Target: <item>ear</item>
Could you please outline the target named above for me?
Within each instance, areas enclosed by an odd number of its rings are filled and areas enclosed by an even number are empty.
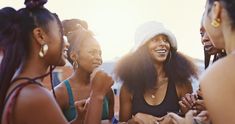
[[[46,43],[45,38],[46,38],[46,34],[42,28],[36,27],[38,28],[33,29],[33,33],[32,36],[39,45],[42,45]]]
[[[220,19],[222,18],[220,17],[222,8],[221,3],[219,1],[215,1],[213,4],[212,11],[212,18],[213,20]]]
[[[78,60],[78,55],[75,51],[71,51],[70,53],[70,57],[73,61],[77,61],[78,63],[79,58]]]

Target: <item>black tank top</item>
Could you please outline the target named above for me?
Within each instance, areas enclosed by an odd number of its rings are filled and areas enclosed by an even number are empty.
[[[135,93],[133,94],[132,105],[132,115],[136,115],[135,114],[140,112],[142,113],[149,114],[154,116],[161,117],[167,114],[167,112],[171,112],[178,113],[180,108],[178,101],[179,101],[178,98],[175,85],[174,82],[172,82],[169,80],[167,88],[166,94],[163,100],[160,104],[156,105],[150,105],[145,101],[144,96],[144,95],[139,93]]]

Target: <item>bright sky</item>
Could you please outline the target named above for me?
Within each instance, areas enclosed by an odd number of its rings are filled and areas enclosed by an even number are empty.
[[[122,56],[127,53],[131,49],[134,44],[134,34],[137,27],[141,24],[145,22],[154,20],[162,22],[165,26],[169,28],[176,36],[178,43],[178,50],[192,57],[196,58],[203,59],[203,51],[199,33],[200,24],[201,18],[204,8],[205,0],[48,0],[46,6],[49,10],[58,14],[62,21],[64,19],[77,18],[82,19],[87,21],[90,29],[94,32],[97,38],[101,45],[103,53],[103,57],[104,61],[109,61]],[[11,6],[17,9],[24,7],[23,2],[25,0],[0,0],[0,8],[7,6]]]

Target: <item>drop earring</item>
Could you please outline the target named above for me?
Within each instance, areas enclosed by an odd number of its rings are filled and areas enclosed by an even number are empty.
[[[46,54],[48,50],[49,49],[47,44],[43,44],[42,46],[41,44],[41,48],[39,54],[39,55],[42,59]]]
[[[214,28],[218,28],[220,25],[221,20],[218,18],[216,19],[214,19],[211,23],[211,24]]]

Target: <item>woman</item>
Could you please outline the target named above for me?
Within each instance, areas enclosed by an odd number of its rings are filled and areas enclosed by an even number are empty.
[[[206,109],[207,107],[211,119],[213,124],[219,124],[223,123],[230,124],[234,124],[235,122],[234,113],[235,115],[235,108],[234,106],[235,102],[234,95],[235,95],[234,91],[235,83],[234,71],[235,69],[234,65],[235,57],[234,58],[235,50],[235,43],[234,45],[235,40],[234,35],[235,37],[235,15],[234,11],[235,5],[235,0],[219,0],[221,1],[213,0],[207,0],[204,17],[203,20],[203,24],[207,33],[209,37],[212,41],[215,47],[221,49],[225,49],[227,56],[219,60],[210,66],[203,75],[200,81],[202,89],[203,97],[205,101]]]
[[[192,75],[196,77],[196,73],[194,65],[182,54],[177,51],[177,45],[176,40],[173,34],[168,30],[160,23],[153,21],[144,24],[137,29],[135,36],[136,45],[131,53],[130,53],[119,61],[116,68],[116,74],[123,82],[123,86],[121,87],[120,98],[120,121],[127,121],[131,119],[133,114],[140,118],[144,121],[157,121],[161,120],[163,116],[167,114],[167,112],[173,112],[180,113],[180,107],[178,103],[181,97],[188,93],[192,93],[191,79]],[[188,110],[181,110],[182,113],[184,113]]]
[[[51,124],[63,124],[68,123],[64,117],[56,101],[47,89],[42,86],[43,77],[49,74],[47,71],[49,66],[63,66],[67,57],[66,53],[69,45],[63,41],[63,35],[62,26],[57,16],[42,6],[48,1],[44,0],[26,0],[25,2],[26,8],[23,8],[17,11],[11,7],[7,7],[0,10],[0,46],[3,51],[3,58],[0,67],[0,116],[2,124],[14,124],[31,123],[38,124],[36,123]],[[99,120],[93,112],[95,111],[97,115],[101,114],[101,110],[95,106],[102,105],[102,98],[105,93],[107,88],[109,89],[112,83],[111,80],[107,81],[110,77],[99,71],[92,77],[93,84],[92,89],[91,99],[87,109],[86,118],[85,123],[93,122],[98,124]],[[79,117],[77,118],[71,123],[80,123]],[[104,78],[106,83],[102,83]]]
[[[226,53],[224,49],[218,49],[214,47],[206,32],[205,31],[205,27],[204,29],[203,24],[200,29],[201,39],[202,44],[203,44],[204,49],[204,53],[205,61],[204,59],[205,66],[205,70],[209,65],[211,56],[213,56],[213,62],[214,62],[219,59],[227,55],[226,54]]]
[[[91,31],[88,30],[88,26],[86,22],[81,20],[76,19],[67,20],[63,21],[63,25],[65,32],[65,34],[68,38],[70,45],[68,49],[68,58],[69,62],[73,65],[73,74],[59,85],[55,89],[57,101],[62,109],[65,116],[68,121],[74,120],[77,114],[74,102],[80,100],[89,98],[91,90],[90,74],[94,71],[95,68],[99,67],[102,63],[101,53],[101,49],[99,44],[93,36]],[[111,87],[109,91],[104,98],[102,118],[102,120],[111,120],[114,114],[114,94]]]

